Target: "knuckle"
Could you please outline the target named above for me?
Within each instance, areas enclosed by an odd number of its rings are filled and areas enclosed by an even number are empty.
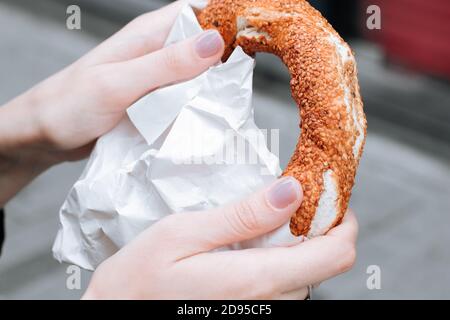
[[[104,93],[107,93],[112,92],[115,90],[114,86],[114,82],[111,76],[101,68],[94,68],[91,72],[86,80],[86,84],[90,86],[95,87],[97,91]]]
[[[232,217],[229,221],[231,225],[235,232],[241,235],[249,233],[259,229],[260,225],[257,217],[257,213],[255,208],[256,206],[250,201],[243,201],[234,205],[232,212],[233,212]]]

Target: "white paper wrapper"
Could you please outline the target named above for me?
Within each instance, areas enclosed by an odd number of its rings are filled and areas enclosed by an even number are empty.
[[[237,47],[227,62],[213,67],[195,79],[156,90],[143,98],[128,109],[128,114],[115,129],[99,139],[87,165],[82,175],[72,188],[60,211],[61,226],[53,247],[53,253],[57,260],[75,264],[91,270],[126,244],[142,231],[163,217],[175,212],[186,212],[219,206],[242,198],[274,180],[281,172],[278,158],[268,150],[263,133],[255,126],[251,101],[254,60]],[[187,5],[180,14],[167,40],[168,45],[203,32],[191,8]],[[260,238],[233,245],[229,249],[286,245],[299,242],[290,232],[287,224],[282,227]],[[237,161],[237,159],[248,159],[249,149],[257,161]]]

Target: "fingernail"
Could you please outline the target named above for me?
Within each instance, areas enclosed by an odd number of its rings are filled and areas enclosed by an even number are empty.
[[[219,32],[215,30],[210,30],[203,33],[197,40],[195,46],[198,55],[202,58],[207,58],[215,55],[221,51],[223,46],[223,40]]]
[[[299,199],[301,196],[301,187],[299,182],[295,179],[291,177],[286,177],[281,180],[270,189],[267,194],[267,198],[269,202],[274,208],[279,209],[283,209]]]

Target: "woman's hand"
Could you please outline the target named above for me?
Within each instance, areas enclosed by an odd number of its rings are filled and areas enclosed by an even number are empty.
[[[224,44],[218,31],[207,31],[200,35],[169,47],[161,49],[183,2],[176,2],[161,9],[138,17],[117,33],[70,66],[36,86],[22,96],[0,109],[6,118],[8,109],[21,109],[10,112],[17,115],[22,110],[21,116],[17,116],[17,122],[26,117],[30,118],[30,127],[37,136],[32,139],[40,141],[40,146],[60,151],[71,151],[87,146],[97,138],[112,129],[122,118],[127,107],[144,95],[161,86],[195,77],[217,62],[222,56]],[[15,122],[10,117],[9,122]]]
[[[176,17],[185,1],[179,1],[159,10],[142,15],[80,59],[60,72],[34,87],[27,92],[0,108],[0,190],[8,189],[7,195],[3,190],[0,194],[0,206],[32,178],[52,165],[67,160],[77,160],[85,157],[89,154],[96,139],[116,126],[125,113],[126,108],[144,95],[161,86],[195,77],[220,60],[224,49],[223,41],[218,31],[207,31],[195,37],[162,49],[164,43]]]
[[[218,31],[207,31],[200,35],[168,47],[161,49],[164,42],[180,8],[180,2],[157,11],[149,13],[134,20],[129,25],[71,66],[38,86],[30,93],[35,102],[35,114],[45,138],[54,147],[61,150],[72,150],[87,145],[116,126],[125,113],[125,109],[144,95],[161,86],[195,77],[220,60],[223,53],[224,43]],[[155,110],[155,112],[164,112],[164,110]]]
[[[94,274],[84,298],[89,299],[287,299],[304,299],[307,295],[307,286],[317,283],[346,271],[352,267],[355,259],[355,245],[357,234],[357,224],[354,215],[349,211],[341,225],[331,230],[324,236],[296,244],[290,247],[260,248],[235,251],[210,251],[220,247],[262,235],[286,223],[300,205],[302,198],[301,185],[293,178],[287,177],[276,182],[268,188],[238,203],[224,207],[203,212],[174,214],[160,221],[145,231],[116,254],[101,264]]]

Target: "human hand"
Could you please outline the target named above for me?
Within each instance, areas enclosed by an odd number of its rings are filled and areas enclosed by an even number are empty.
[[[76,62],[0,108],[0,208],[35,177],[53,165],[65,161],[78,160],[88,156],[97,138],[114,128],[124,115],[127,107],[140,98],[158,87],[195,77],[220,60],[224,49],[223,41],[218,31],[207,31],[197,36],[166,48],[162,47],[176,17],[185,1],[177,1],[159,10],[145,14],[135,19],[122,29]]]
[[[85,294],[84,299],[304,299],[307,295],[307,286],[320,282],[350,269],[355,259],[355,245],[357,234],[357,224],[354,215],[349,211],[342,224],[331,230],[325,235],[288,247],[264,248],[230,251],[211,251],[220,247],[262,235],[286,223],[300,205],[302,198],[301,186],[294,178],[288,177],[276,182],[266,189],[238,203],[202,212],[174,214],[160,221],[145,231],[129,244],[101,264],[94,274],[88,289]]]
[[[185,1],[178,1],[159,10],[142,15],[131,22],[117,33],[70,66],[36,86],[0,109],[0,138],[0,155],[19,158],[23,161],[29,158],[38,159],[46,165],[68,160],[75,160],[87,156],[96,139],[116,126],[125,113],[127,107],[144,95],[161,86],[195,77],[220,60],[225,45],[218,31],[207,31],[198,36],[166,48],[162,47],[176,17]],[[11,137],[11,141],[5,141],[6,137]]]

